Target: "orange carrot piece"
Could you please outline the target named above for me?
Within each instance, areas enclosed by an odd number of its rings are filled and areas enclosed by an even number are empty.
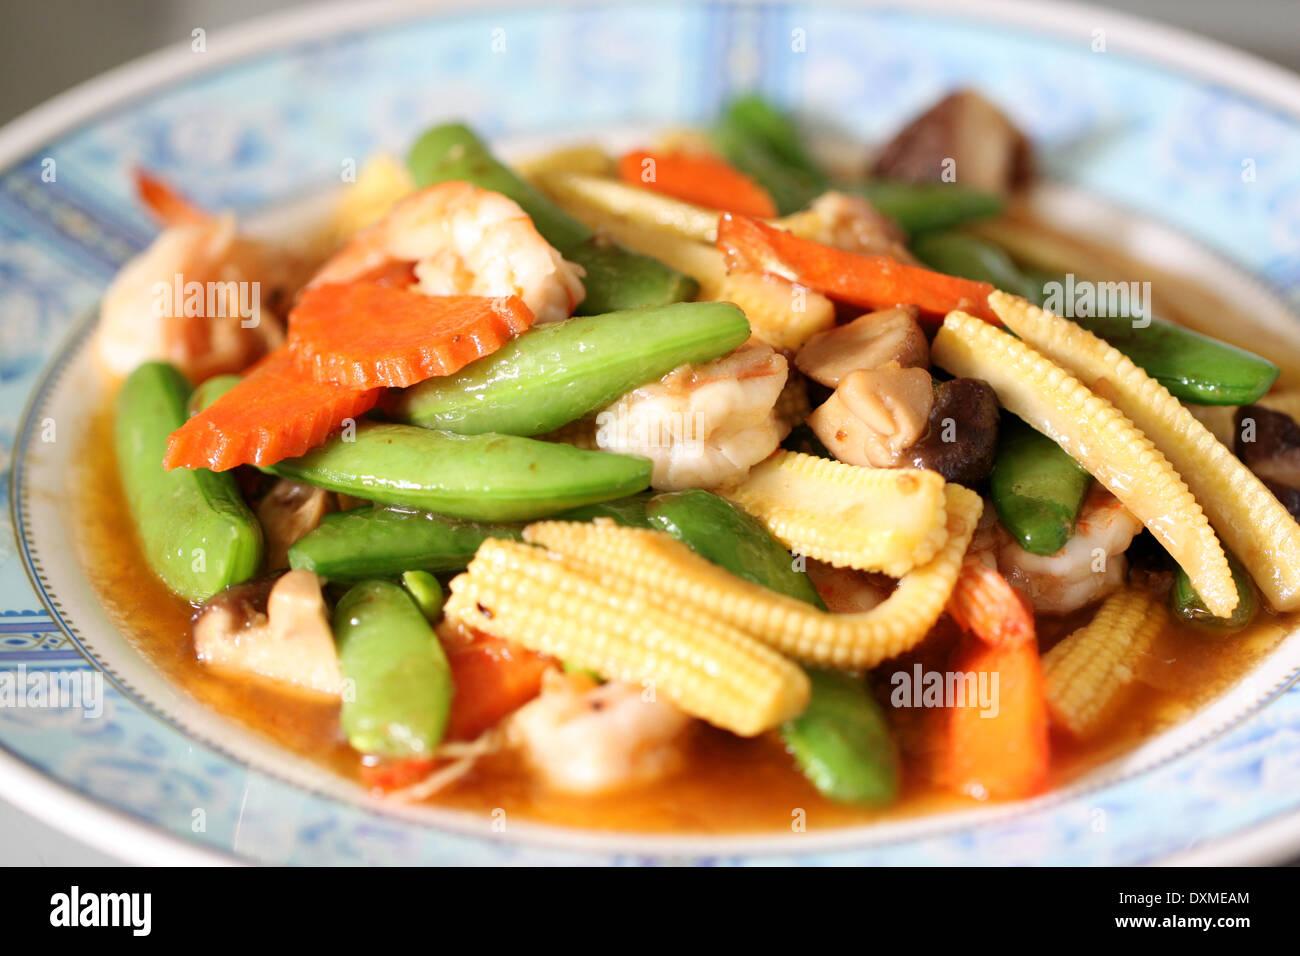
[[[166,182],[143,168],[138,167],[133,171],[137,195],[159,222],[165,226],[190,225],[201,225],[212,221],[212,216],[191,202]]]
[[[949,708],[941,772],[942,781],[948,788],[977,799],[1017,799],[1035,795],[1045,787],[1049,766],[1049,718],[1036,640],[1031,639],[994,646],[968,638],[956,649],[948,664],[950,673],[974,674],[976,680],[985,680],[991,704],[986,710],[977,698]]]
[[[1013,588],[997,570],[976,559],[968,559],[963,565],[947,607],[948,613],[965,632],[973,634],[988,644],[996,646],[1034,639],[1035,633],[1032,612],[1023,596]]]
[[[924,316],[940,319],[955,308],[1000,325],[987,300],[994,286],[903,264],[885,256],[870,256],[847,252],[809,240],[743,215],[724,213],[719,220],[717,245],[725,257],[728,271],[754,270],[777,274],[841,302],[872,310],[908,304],[916,305]]]
[[[619,176],[623,181],[708,208],[728,211],[761,218],[773,218],[779,213],[770,195],[755,181],[719,158],[700,152],[678,150],[660,153],[633,151],[623,156],[618,163]]]
[[[532,325],[534,316],[519,297],[433,296],[374,282],[320,285],[303,291],[289,318],[288,344],[300,372],[320,382],[355,388],[405,387],[434,376],[450,375],[476,359],[488,355]]]
[[[366,763],[364,757],[359,769],[360,781],[367,789],[386,793],[416,784],[430,775],[439,762],[435,759],[421,757],[398,760],[382,760],[376,763]]]
[[[380,389],[356,389],[320,383],[300,374],[287,347],[280,347],[253,366],[241,382],[171,434],[163,464],[167,470],[177,467],[200,468],[222,471],[244,464],[264,466],[302,454],[321,443],[346,420],[367,412],[378,400]]]
[[[448,740],[472,740],[540,693],[542,675],[556,663],[549,658],[502,639],[482,636],[470,644],[446,648],[455,689],[446,734]]]

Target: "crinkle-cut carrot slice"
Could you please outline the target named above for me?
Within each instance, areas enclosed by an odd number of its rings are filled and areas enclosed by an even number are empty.
[[[978,282],[904,264],[886,256],[873,256],[851,253],[804,238],[746,216],[724,213],[719,219],[717,245],[724,255],[728,271],[755,270],[779,275],[838,301],[873,310],[908,304],[917,305],[924,318],[940,318],[957,308],[997,325],[1001,323],[988,304],[988,297],[995,289],[990,283]]]
[[[289,318],[288,346],[300,371],[318,381],[352,388],[405,387],[435,376],[450,375],[471,362],[490,354],[532,325],[535,316],[518,296],[434,296],[378,283],[325,284],[304,291]]]
[[[376,388],[360,389],[319,383],[298,372],[288,347],[278,348],[253,367],[241,382],[170,435],[163,464],[166,469],[182,467],[223,471],[245,463],[264,466],[302,454],[321,443],[346,420],[363,414],[375,405],[381,390]]]
[[[677,150],[657,153],[633,151],[620,158],[619,175],[622,180],[679,199],[713,209],[724,210],[761,218],[771,218],[778,215],[777,207],[768,192],[755,181],[723,160],[705,153]]]

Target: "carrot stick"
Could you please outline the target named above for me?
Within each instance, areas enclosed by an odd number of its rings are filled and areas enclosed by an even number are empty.
[[[873,310],[908,304],[916,305],[924,315],[937,320],[956,308],[994,323],[1000,323],[986,301],[994,286],[899,263],[887,256],[869,256],[847,252],[806,239],[746,216],[725,212],[719,220],[717,246],[724,253],[728,271],[753,270],[776,274],[842,302]]]
[[[357,417],[374,406],[381,390],[352,388],[318,383],[296,371],[294,359],[287,347],[278,348],[252,367],[242,381],[170,435],[163,465],[168,470],[176,467],[205,468],[220,472],[242,464],[269,465],[286,458],[298,456],[319,444],[346,419]]]
[[[165,226],[190,225],[201,225],[212,221],[212,216],[192,203],[161,178],[138,166],[133,170],[137,195],[159,222]]]
[[[1022,595],[1014,589],[998,571],[978,560],[968,559],[963,565],[946,610],[963,630],[994,646],[1032,640],[1035,634],[1032,612]]]
[[[948,666],[950,674],[974,674],[976,682],[983,676],[988,693],[987,706],[976,696],[949,708],[941,771],[942,782],[949,788],[977,799],[1017,799],[1031,796],[1045,787],[1049,766],[1048,714],[1036,640],[1030,639],[993,646],[969,637],[955,649]]]
[[[473,643],[447,649],[455,689],[445,738],[456,740],[473,740],[539,693],[543,673],[555,664],[553,660],[505,640],[480,635]]]
[[[354,388],[405,387],[434,376],[452,374],[471,362],[490,353],[532,325],[534,316],[519,297],[433,296],[374,282],[318,285],[304,291],[289,317],[288,345],[300,372],[320,382]]]
[[[719,158],[704,153],[679,150],[659,153],[633,151],[623,156],[618,163],[619,176],[625,182],[713,209],[723,210],[763,218],[771,218],[778,215],[777,207],[769,194],[755,181]]]

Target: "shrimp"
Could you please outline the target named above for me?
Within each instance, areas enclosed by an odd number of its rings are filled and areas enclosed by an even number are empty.
[[[503,195],[457,180],[426,187],[399,201],[380,221],[358,233],[321,267],[309,284],[342,283],[399,273],[419,291],[429,295],[519,296],[533,312],[538,324],[567,318],[585,296],[581,268],[563,259],[540,235],[530,219],[516,203]]]
[[[1073,534],[1063,549],[1050,556],[1034,555],[1020,547],[1001,526],[997,527],[995,554],[997,568],[1008,581],[1027,596],[1037,611],[1062,614],[1076,610],[1104,597],[1121,587],[1125,581],[1127,566],[1123,553],[1144,525],[1098,482],[1094,484],[1082,508]]]
[[[641,686],[616,681],[598,685],[586,677],[551,670],[544,677],[542,694],[521,708],[510,718],[506,728],[507,739],[550,786],[567,792],[591,794],[605,792],[657,780],[679,768],[683,760],[682,735],[693,719],[666,702],[646,698]]]
[[[775,407],[789,374],[786,359],[767,345],[752,340],[729,354],[706,364],[681,366],[658,381],[632,390],[597,416],[596,442],[602,450],[643,456],[653,461],[652,486],[657,489],[714,488],[744,479],[751,467],[774,452],[791,427],[778,414]]]
[[[103,366],[114,375],[125,375],[147,360],[169,360],[195,383],[216,374],[241,371],[283,340],[283,328],[274,305],[285,300],[301,277],[301,264],[291,256],[237,233],[234,215],[196,217],[165,229],[148,248],[129,262],[115,278],[102,298],[95,353]]]

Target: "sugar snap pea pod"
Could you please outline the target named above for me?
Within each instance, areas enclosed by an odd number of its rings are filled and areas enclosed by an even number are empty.
[[[908,234],[915,235],[931,231],[948,229],[969,222],[997,215],[1003,209],[1003,201],[998,195],[979,191],[954,183],[911,183],[883,180],[871,180],[864,183],[844,187],[845,191],[863,196],[880,212],[890,217]]]
[[[693,298],[699,283],[653,258],[635,253],[602,239],[495,158],[471,129],[459,123],[433,127],[420,136],[409,153],[408,165],[417,188],[451,180],[463,180],[510,197],[525,210],[542,236],[567,259],[584,268],[586,296],[577,311],[590,315],[645,306],[664,305]]]
[[[469,521],[421,511],[384,507],[364,507],[324,516],[318,526],[291,546],[288,553],[290,568],[310,570],[332,581],[350,581],[397,576],[406,571],[455,571],[464,569],[482,541],[490,537],[520,540],[523,524]]]
[[[1251,577],[1233,554],[1228,552],[1227,556],[1238,593],[1238,604],[1228,618],[1217,617],[1210,613],[1203,600],[1193,587],[1187,574],[1179,567],[1170,596],[1172,609],[1176,619],[1224,634],[1240,631],[1252,622],[1258,610],[1258,600]]]
[[[840,672],[809,670],[812,690],[808,707],[800,716],[785,723],[781,729],[782,737],[806,776],[821,793],[837,801],[877,805],[890,803],[897,797],[899,788],[899,757],[884,714],[861,678]]]
[[[1033,554],[1052,555],[1064,547],[1073,532],[1074,524],[1091,482],[1089,474],[1055,442],[1011,416],[1004,416],[990,485],[994,506],[1003,525],[1021,547]]]
[[[935,232],[922,235],[912,242],[911,249],[922,262],[939,272],[973,280],[987,282],[1002,290],[1036,301],[1042,297],[1042,285],[1022,273],[1007,253],[998,246],[978,237],[958,232]]]
[[[471,436],[398,424],[362,422],[351,437],[341,433],[303,456],[279,462],[267,470],[280,476],[377,502],[479,521],[514,521],[535,519],[584,504],[616,499],[648,488],[652,467],[648,459],[579,449],[569,445],[493,433]]]
[[[553,520],[572,521],[592,521],[598,518],[609,518],[619,525],[629,527],[654,528],[646,514],[646,505],[652,495],[648,493],[642,493],[615,500],[581,506],[555,515]]]
[[[123,384],[116,400],[114,438],[118,468],[126,500],[148,564],[170,589],[190,601],[200,602],[225,588],[253,577],[262,561],[263,539],[260,525],[241,497],[231,475],[201,469],[164,471],[162,462],[169,434],[185,422],[190,385],[173,366],[160,362],[148,362],[136,369]]]
[[[240,376],[233,374],[224,374],[209,378],[196,387],[190,395],[187,405],[188,412],[191,416],[206,408],[240,382]]]
[[[725,106],[711,132],[712,142],[732,165],[754,178],[767,190],[783,215],[798,211],[827,188],[827,178],[804,150],[799,132],[789,118],[762,97],[751,94],[736,98]]]
[[[427,571],[414,570],[405,572],[401,576],[402,585],[428,621],[435,622],[441,615],[445,596],[443,588],[437,579]]]
[[[688,362],[705,362],[731,351],[750,337],[750,327],[743,313],[729,302],[686,303],[573,318],[535,328],[451,376],[432,378],[403,392],[391,412],[398,421],[470,435],[490,431],[517,436],[547,433],[609,405],[620,396]]]
[[[454,687],[448,660],[426,617],[409,594],[400,585],[385,581],[371,580],[354,585],[338,603],[332,620],[345,689],[339,721],[351,746],[362,753],[392,758],[431,757],[445,732]]]
[[[651,525],[669,533],[703,557],[736,575],[759,585],[803,601],[824,610],[825,606],[811,581],[803,571],[795,569],[792,554],[775,539],[759,521],[726,499],[699,488],[656,495],[648,502],[646,509]]]

